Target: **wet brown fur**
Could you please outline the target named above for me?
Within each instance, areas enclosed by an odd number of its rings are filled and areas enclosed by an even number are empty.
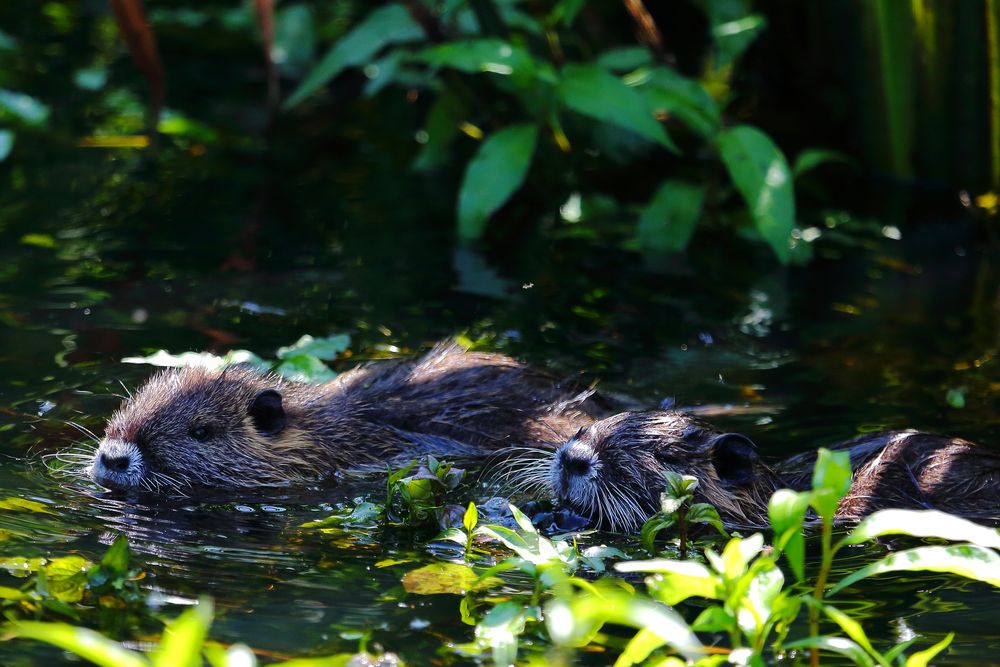
[[[217,371],[193,368],[163,371],[153,376],[108,422],[105,438],[137,444],[150,473],[147,486],[152,490],[165,486],[180,490],[187,486],[236,487],[282,485],[310,480],[342,468],[382,467],[397,457],[431,453],[447,455],[482,454],[514,445],[555,446],[604,413],[590,392],[557,380],[498,353],[468,352],[453,344],[443,344],[418,359],[374,362],[345,372],[332,381],[321,385],[294,382],[239,366]],[[257,395],[266,390],[279,391],[287,423],[277,434],[260,433],[247,410]],[[199,442],[189,435],[195,425],[209,426],[214,436]]]
[[[802,454],[770,467],[758,458],[749,440],[737,434],[725,434],[683,412],[653,411],[621,414],[597,422],[582,431],[550,458],[550,483],[559,499],[573,510],[608,528],[635,528],[659,509],[659,495],[663,488],[663,472],[667,470],[698,477],[697,500],[714,504],[724,522],[731,527],[766,527],[768,498],[779,488],[808,489],[817,453]],[[964,440],[914,431],[893,431],[862,436],[833,448],[850,450],[853,478],[851,489],[838,508],[836,519],[841,522],[854,522],[875,511],[888,508],[937,509],[969,518],[995,522],[1000,518],[1000,453]],[[592,476],[584,485],[570,486],[572,462],[587,451],[594,452]],[[576,476],[582,478],[584,465],[578,464]]]

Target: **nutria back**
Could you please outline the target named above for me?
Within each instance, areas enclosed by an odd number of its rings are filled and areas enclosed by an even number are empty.
[[[217,371],[194,368],[166,370],[153,376],[110,418],[89,472],[94,481],[108,488],[189,493],[198,487],[223,488],[285,486],[315,479],[338,469],[377,466],[423,453],[447,455],[482,454],[514,446],[553,447],[605,413],[590,391],[557,380],[503,355],[467,351],[447,343],[414,360],[376,362],[357,367],[322,385],[295,382],[245,367],[233,367]]]

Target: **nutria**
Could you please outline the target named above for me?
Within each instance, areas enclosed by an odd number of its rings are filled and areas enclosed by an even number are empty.
[[[490,452],[515,445],[556,446],[603,414],[591,391],[561,383],[504,355],[466,351],[454,344],[442,344],[415,360],[375,362],[352,369],[325,384],[300,383],[238,365],[217,372],[198,368],[172,369],[153,375],[111,418],[89,468],[90,478],[107,488],[190,493],[190,489],[281,486],[316,479],[338,469],[383,466],[401,457],[432,453],[454,456]]]
[[[556,498],[571,510],[592,520],[597,526],[613,529],[635,529],[659,509],[664,470],[698,477],[697,500],[715,505],[724,523],[735,528],[757,528],[767,526],[767,501],[778,488],[806,489],[810,484],[816,453],[800,455],[771,467],[761,460],[752,441],[740,434],[722,432],[683,412],[658,410],[619,414],[591,424],[547,458],[547,478]],[[850,450],[853,473],[851,491],[840,503],[836,517],[841,522],[853,522],[874,511],[885,508],[938,509],[972,518],[987,519],[1000,516],[1000,454],[961,439],[910,431],[897,431],[862,436],[833,448]]]

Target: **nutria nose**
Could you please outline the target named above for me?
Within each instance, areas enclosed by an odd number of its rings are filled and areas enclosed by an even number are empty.
[[[101,453],[100,458],[100,462],[102,466],[109,470],[117,472],[124,472],[128,470],[131,461],[127,455],[119,456],[115,456],[105,453]]]
[[[571,476],[585,476],[590,470],[592,465],[590,459],[573,455],[568,450],[563,450],[560,454],[560,462],[565,473]]]

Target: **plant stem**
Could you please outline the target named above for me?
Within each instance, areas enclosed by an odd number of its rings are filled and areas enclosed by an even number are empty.
[[[810,637],[818,637],[819,613],[819,606],[822,602],[826,585],[831,567],[833,554],[831,546],[832,536],[832,519],[824,517],[822,525],[822,557],[820,570],[814,590],[813,596],[818,605],[810,605],[809,617],[810,629]],[[819,649],[813,648],[810,652],[810,663],[812,667],[819,667]]]
[[[679,531],[679,547],[681,559],[686,559],[687,532],[686,521],[686,508],[682,507],[677,510],[678,517]]]

